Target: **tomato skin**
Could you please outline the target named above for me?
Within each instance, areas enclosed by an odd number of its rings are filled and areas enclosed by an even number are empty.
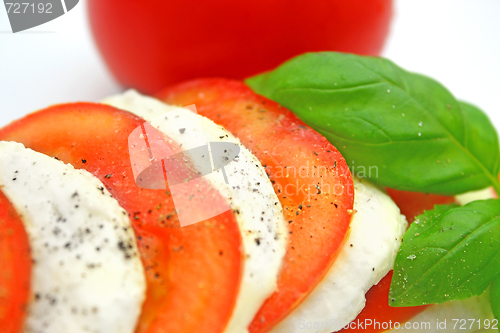
[[[189,79],[214,76],[241,79],[275,67],[287,59],[305,52],[322,51],[336,51],[378,56],[383,46],[392,16],[392,0],[270,0],[248,1],[220,0],[207,1],[187,0],[180,1],[150,0],[88,0],[89,14],[92,31],[98,47],[109,69],[123,86],[135,88],[147,93],[155,93],[167,85]]]
[[[134,180],[128,148],[128,138],[130,133],[145,122],[133,114],[104,105],[89,103],[73,103],[53,106],[27,116],[0,129],[0,140],[19,142],[32,149],[71,164],[78,169],[85,169],[101,180],[109,191],[128,212],[137,237],[138,247],[145,270],[147,285],[147,295],[136,332],[141,333],[182,332],[199,332],[202,326],[204,332],[219,333],[224,329],[231,315],[239,288],[243,260],[241,250],[241,235],[233,213],[228,211],[208,220],[181,228],[174,209],[173,200],[168,190],[151,190],[138,187]]]
[[[30,251],[28,236],[26,232],[22,221],[9,201],[2,191],[0,191],[0,302],[0,328],[3,333],[18,333],[22,331],[26,315],[26,308],[29,300],[32,262]]]
[[[160,99],[172,104],[185,105],[195,104],[199,114],[214,120],[235,135],[263,164],[281,203],[289,229],[289,241],[282,268],[278,277],[278,291],[268,298],[248,328],[251,333],[260,333],[268,331],[298,305],[314,288],[322,279],[335,260],[341,245],[347,233],[352,216],[354,191],[351,174],[344,159],[338,150],[316,131],[306,125],[291,112],[274,102],[254,93],[243,82],[224,79],[198,79],[179,84],[166,89],[159,95]]]

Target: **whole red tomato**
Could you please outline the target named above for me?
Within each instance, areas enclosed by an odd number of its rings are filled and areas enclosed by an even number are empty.
[[[392,0],[174,0],[88,0],[89,13],[92,30],[98,46],[108,66],[117,79],[126,87],[134,87],[146,93],[155,93],[167,85],[191,78],[216,76],[239,79],[273,68],[287,59],[304,52],[330,50],[377,56],[380,52],[387,34],[392,13]]]

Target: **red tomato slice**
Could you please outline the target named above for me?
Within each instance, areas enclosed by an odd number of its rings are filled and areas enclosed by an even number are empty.
[[[233,213],[229,211],[206,221],[181,228],[174,207],[172,198],[168,190],[151,190],[138,187],[134,181],[128,149],[128,136],[136,128],[141,125],[144,121],[127,112],[103,105],[88,103],[74,103],[54,106],[21,119],[0,130],[0,139],[20,142],[28,147],[72,164],[76,168],[84,168],[100,179],[124,209],[128,211],[135,230],[147,279],[147,297],[136,332],[199,332],[200,328],[205,332],[221,332],[227,324],[234,306],[239,286],[242,267],[241,238]]]
[[[428,194],[417,192],[402,191],[389,188],[386,188],[388,194],[400,209],[402,214],[405,215],[409,223],[413,222],[416,216],[421,215],[424,211],[433,209],[434,205],[443,204],[450,204],[456,202],[454,196],[445,196],[433,194]]]
[[[2,333],[18,333],[22,331],[26,314],[26,309],[29,299],[32,263],[28,237],[20,218],[5,195],[0,190],[0,295],[0,325]]]
[[[223,79],[206,79],[192,81],[169,88],[160,94],[160,98],[171,104],[186,105],[195,104],[199,113],[222,125],[240,139],[243,144],[252,151],[265,167],[283,207],[286,220],[289,222],[289,242],[282,269],[278,278],[278,290],[264,304],[249,327],[250,332],[266,332],[282,319],[304,299],[322,279],[334,261],[348,230],[352,215],[353,203],[353,185],[351,175],[343,157],[325,138],[311,128],[307,126],[289,111],[270,100],[255,94],[242,82]]]
[[[352,323],[349,329],[342,329],[342,332],[361,331],[373,333],[386,331],[387,330],[382,328],[382,323],[392,323],[392,327],[394,328],[394,323],[403,324],[428,307],[429,305],[412,307],[391,307],[388,303],[388,297],[393,271],[390,271],[379,283],[371,288],[366,295],[367,302],[365,307]],[[372,323],[376,322],[380,323],[379,326],[373,325],[368,327],[366,326],[359,326],[358,323],[363,323],[370,322],[370,319]]]

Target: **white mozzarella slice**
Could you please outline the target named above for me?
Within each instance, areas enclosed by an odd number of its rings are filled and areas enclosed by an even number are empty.
[[[350,233],[341,250],[338,257],[326,275],[307,298],[270,332],[274,333],[315,332],[327,333],[339,330],[354,319],[365,306],[365,293],[391,270],[404,233],[407,227],[406,219],[395,204],[388,196],[366,180],[357,179],[353,177],[355,188],[354,208],[355,212],[350,226]]]
[[[224,193],[226,198],[230,199],[230,205],[236,217],[242,237],[246,259],[244,263],[242,280],[234,311],[225,332],[248,332],[247,327],[263,303],[277,289],[277,277],[286,249],[287,224],[283,216],[282,208],[264,169],[258,159],[230,133],[210,120],[188,110],[167,105],[155,99],[141,95],[134,91],[129,91],[121,95],[107,98],[104,103],[129,111],[149,121],[152,126],[160,130],[186,150],[210,142],[229,142],[239,145],[240,151],[238,157],[224,168],[229,184],[228,188],[219,169],[205,176],[220,193]]]
[[[98,179],[84,170],[78,170],[57,160],[25,148],[21,144],[10,142],[0,142],[0,186],[21,217],[29,238],[33,263],[31,290],[32,296],[28,307],[24,333],[78,333],[82,332],[103,333],[130,333],[134,332],[145,296],[146,286],[144,272],[135,243],[135,237],[126,213]]]
[[[496,197],[496,193],[492,187],[491,187],[486,188],[481,190],[469,192],[455,196],[456,201],[461,205],[466,205],[466,204],[476,200],[482,200],[491,199]]]

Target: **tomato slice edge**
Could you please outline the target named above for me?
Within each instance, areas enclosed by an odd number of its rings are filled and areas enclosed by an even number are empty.
[[[26,311],[31,294],[30,282],[31,284],[32,261],[28,236],[26,232],[22,221],[9,200],[0,189],[0,261],[1,265],[0,278],[0,326],[5,333],[18,333],[22,331],[26,316]]]

